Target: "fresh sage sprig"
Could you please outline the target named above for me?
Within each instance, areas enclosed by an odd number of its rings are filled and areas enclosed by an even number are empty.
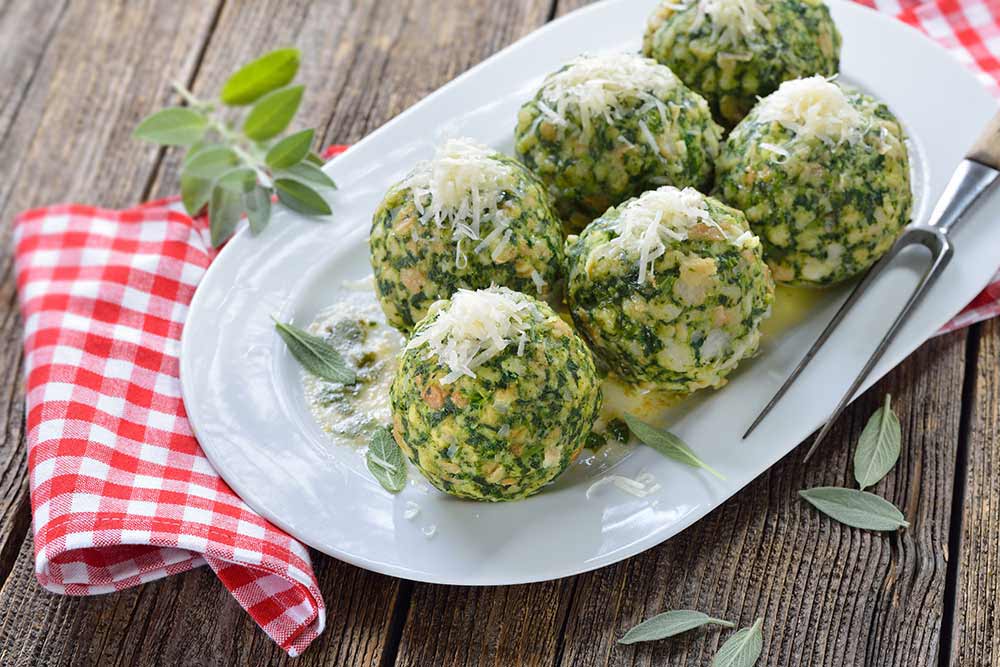
[[[324,380],[350,385],[355,383],[357,379],[355,371],[350,367],[337,350],[323,339],[293,325],[275,321],[275,328],[296,360],[310,373]]]
[[[888,501],[872,493],[855,489],[839,487],[817,487],[799,491],[799,495],[820,511],[841,523],[858,528],[876,531],[892,531],[910,526],[900,510]]]
[[[297,49],[287,48],[273,51],[243,66],[227,80],[217,100],[201,100],[179,83],[172,84],[186,105],[163,109],[145,118],[134,131],[134,136],[161,145],[187,147],[180,178],[182,203],[192,217],[208,206],[212,245],[218,247],[234,233],[241,217],[246,214],[252,234],[259,234],[270,220],[272,196],[291,209],[308,216],[323,216],[332,213],[327,198],[336,185],[320,168],[323,160],[311,150],[315,130],[305,129],[281,138],[298,110],[305,88],[300,85],[290,85],[299,68],[300,53]],[[241,124],[235,121],[233,109],[252,105]]]
[[[624,419],[629,429],[640,441],[656,450],[667,457],[690,466],[703,469],[723,481],[725,477],[710,467],[697,456],[684,441],[669,431],[661,430],[645,422],[630,414],[625,414]]]
[[[378,482],[388,491],[392,493],[398,493],[404,489],[407,479],[406,461],[399,446],[393,438],[388,429],[379,426],[372,434],[366,456],[367,467]]]
[[[889,472],[899,459],[901,442],[901,426],[898,418],[891,408],[891,395],[887,394],[883,406],[874,413],[867,423],[860,437],[854,456],[854,475],[861,489],[875,485],[879,481]]]
[[[712,661],[711,667],[750,667],[759,661],[763,646],[763,635],[762,630],[763,618],[758,618],[751,627],[742,629],[735,633],[722,645]]]
[[[675,636],[684,632],[706,625],[717,625],[729,628],[734,627],[734,623],[709,616],[701,612],[692,610],[672,610],[654,616],[640,623],[629,630],[617,642],[621,644],[631,644],[640,642],[653,641]]]

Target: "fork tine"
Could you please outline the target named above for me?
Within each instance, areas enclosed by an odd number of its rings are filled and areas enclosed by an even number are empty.
[[[865,290],[898,250],[898,241],[883,258],[869,269],[834,315],[823,331],[781,386],[754,420],[741,438],[746,439],[766,417],[791,387],[839,325],[849,310],[858,300]]]
[[[950,246],[945,246],[934,253],[934,259],[916,287],[866,363],[821,429],[803,459],[803,463],[809,460],[829,432],[838,417],[849,403],[868,375],[882,357],[893,337],[908,319],[910,315],[923,298],[930,287],[950,260],[952,252]]]

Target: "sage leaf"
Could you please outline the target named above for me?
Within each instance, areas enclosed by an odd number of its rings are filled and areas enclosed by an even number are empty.
[[[246,136],[255,141],[265,141],[279,134],[288,126],[298,109],[303,93],[304,87],[299,85],[275,90],[265,95],[255,103],[243,124],[243,132]]]
[[[307,158],[314,135],[314,129],[308,129],[293,134],[279,141],[266,154],[265,161],[268,167],[276,170],[285,169],[297,164]]]
[[[212,180],[188,175],[182,173],[180,180],[182,202],[188,214],[193,217],[197,215],[210,200],[213,184]]]
[[[288,176],[305,184],[317,187],[335,189],[337,188],[336,183],[318,167],[308,162],[301,162],[283,170],[277,176]]]
[[[817,487],[799,491],[799,495],[821,512],[841,523],[858,528],[877,531],[891,531],[910,526],[900,510],[886,500],[874,494],[856,489],[836,487]]]
[[[247,167],[242,167],[229,170],[217,179],[212,190],[209,211],[210,233],[212,242],[215,247],[222,245],[234,232],[244,210],[243,199],[244,194],[254,188],[256,181],[256,176],[253,170]]]
[[[216,182],[216,186],[222,187],[237,193],[243,193],[252,190],[256,184],[256,175],[253,169],[245,167],[231,169],[218,178]]]
[[[204,138],[203,138],[186,147],[187,149],[182,159],[182,167],[189,163],[189,161],[203,149],[210,145],[205,142]]]
[[[356,374],[348,365],[336,349],[323,339],[293,325],[275,321],[276,329],[291,353],[307,372],[327,381],[353,385],[356,381]]]
[[[209,145],[197,152],[182,168],[182,176],[186,176],[211,180],[217,179],[223,174],[239,164],[240,160],[236,153],[231,148],[221,145]]]
[[[900,456],[901,434],[901,426],[898,418],[891,408],[891,395],[887,394],[884,405],[875,412],[867,423],[860,437],[854,458],[854,475],[861,489],[875,485],[893,468]]]
[[[204,134],[208,123],[208,118],[200,112],[184,107],[169,107],[147,116],[136,128],[133,133],[134,137],[162,145],[188,145],[193,144],[200,140]]]
[[[219,247],[233,234],[239,221],[242,210],[241,203],[241,194],[233,189],[217,184],[212,189],[209,207],[210,236],[213,247]]]
[[[630,430],[638,439],[667,457],[690,466],[703,469],[721,480],[726,480],[723,476],[705,463],[697,456],[683,440],[668,431],[662,430],[644,422],[629,414],[625,414],[624,419]]]
[[[285,48],[270,52],[243,66],[226,81],[220,95],[221,100],[225,105],[236,106],[250,104],[269,92],[286,85],[294,78],[298,70],[300,61],[299,49]]]
[[[735,625],[731,622],[709,616],[699,611],[687,610],[672,610],[654,616],[628,630],[618,643],[627,644],[664,639],[708,624],[712,624],[730,628]]]
[[[763,618],[758,618],[751,627],[742,629],[733,634],[721,647],[712,660],[711,667],[751,667],[759,660],[763,646],[762,628]]]
[[[317,166],[322,167],[325,163],[324,159],[321,156],[314,152],[311,151],[307,154],[306,161]]]
[[[401,450],[387,428],[379,427],[372,434],[366,456],[367,467],[378,482],[388,491],[392,493],[397,493],[403,490],[407,480],[407,472],[406,463]]]
[[[251,231],[255,235],[260,233],[266,226],[270,218],[271,212],[271,191],[264,187],[258,185],[243,193],[243,206],[246,211]]]
[[[322,196],[311,187],[296,180],[285,178],[278,178],[274,182],[278,197],[282,204],[295,211],[309,216],[328,215],[332,212],[330,206]]]

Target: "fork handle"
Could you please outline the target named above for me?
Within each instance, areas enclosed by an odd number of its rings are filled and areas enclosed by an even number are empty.
[[[1000,113],[996,113],[965,157],[968,159],[1000,171]]]
[[[997,179],[1000,174],[996,169],[971,158],[966,158],[957,167],[937,202],[926,225],[937,228],[946,233],[956,224],[973,204]],[[1000,122],[1000,114],[993,119],[992,123]],[[1000,146],[1000,133],[994,141]]]

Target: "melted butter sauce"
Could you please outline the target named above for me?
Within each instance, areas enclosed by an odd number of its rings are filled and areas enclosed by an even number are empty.
[[[818,303],[827,296],[828,292],[821,289],[778,285],[775,291],[775,296],[771,316],[761,324],[762,337],[771,338],[780,334],[797,325],[809,317]]]
[[[329,382],[303,372],[303,385],[312,415],[334,442],[356,447],[366,445],[374,427],[391,423],[389,389],[396,370],[397,356],[404,343],[404,337],[386,322],[374,293],[374,285],[370,276],[360,281],[345,282],[339,291],[341,299],[321,312],[308,328],[310,332],[326,339],[357,370],[358,382],[352,386]]]

